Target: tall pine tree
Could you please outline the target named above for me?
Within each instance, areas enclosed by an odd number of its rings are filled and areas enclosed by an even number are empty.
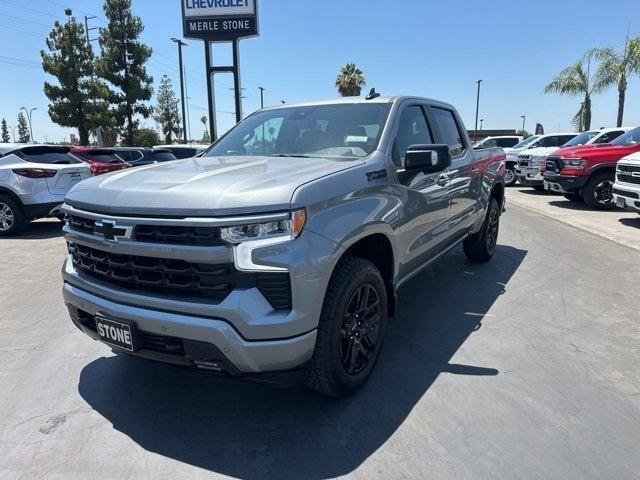
[[[46,41],[48,52],[41,51],[44,71],[55,77],[58,84],[44,83],[44,92],[50,101],[48,112],[52,121],[60,126],[78,128],[80,145],[89,145],[89,132],[104,124],[107,107],[106,97],[108,93],[104,84],[92,76],[94,65],[94,57],[91,47],[87,44],[85,30],[82,24],[67,9],[68,21],[63,23],[56,21]]]
[[[7,123],[5,119],[6,118],[2,118],[1,125],[1,141],[4,143],[9,143],[11,140],[8,130]]]
[[[157,104],[154,110],[154,118],[160,126],[166,144],[171,144],[173,135],[179,137],[182,131],[180,124],[180,116],[177,105],[177,99],[172,87],[171,81],[167,75],[163,75],[157,95]]]
[[[97,63],[97,73],[111,84],[110,92],[111,112],[116,125],[122,128],[123,144],[131,146],[134,142],[134,134],[139,125],[136,115],[148,118],[152,110],[145,102],[149,101],[152,95],[152,77],[148,75],[144,64],[151,57],[152,49],[137,40],[144,28],[140,18],[131,13],[131,0],[105,0],[104,11],[108,21],[108,27],[100,29],[100,44],[102,48],[102,54]]]
[[[19,143],[28,143],[30,140],[30,133],[28,124],[25,115],[21,112],[19,112],[17,117],[18,123],[17,127],[18,131],[18,139]]]

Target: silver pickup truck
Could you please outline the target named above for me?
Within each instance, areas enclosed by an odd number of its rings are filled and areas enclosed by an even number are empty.
[[[302,369],[307,386],[328,395],[344,396],[365,383],[377,361],[390,318],[394,316],[397,288],[441,255],[461,242],[470,261],[488,261],[494,254],[504,202],[504,153],[499,147],[474,151],[458,114],[451,105],[428,99],[402,96],[389,98],[353,98],[264,109],[243,120],[205,152],[204,156],[120,171],[83,181],[67,195],[65,206],[68,255],[63,267],[63,295],[74,324],[86,334],[111,346],[113,351],[230,375],[244,375]]]

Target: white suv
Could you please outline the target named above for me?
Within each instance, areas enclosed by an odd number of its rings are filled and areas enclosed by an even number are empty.
[[[70,153],[68,147],[21,144],[0,144],[0,237],[16,234],[23,230],[30,220],[44,217],[61,215],[59,208],[63,202],[65,195],[71,187],[83,179],[90,177],[90,167]]]
[[[613,189],[613,198],[616,205],[621,208],[629,208],[640,213],[640,153],[634,153],[625,157],[618,161],[616,171],[616,177]]]

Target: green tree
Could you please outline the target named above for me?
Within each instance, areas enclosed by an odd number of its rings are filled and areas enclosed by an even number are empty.
[[[629,39],[628,37],[624,49],[618,49],[609,47],[592,49],[587,54],[587,58],[594,58],[600,61],[595,77],[595,83],[599,88],[603,89],[613,85],[617,85],[618,93],[617,127],[621,127],[623,122],[624,108],[628,79],[635,74],[640,74],[640,35]]]
[[[104,84],[92,76],[95,60],[91,47],[87,44],[84,26],[73,17],[68,9],[68,21],[63,23],[56,21],[46,40],[49,54],[42,49],[41,53],[44,71],[55,77],[58,84],[44,83],[44,92],[50,101],[48,112],[52,121],[60,126],[77,128],[81,145],[89,145],[89,133],[104,123],[107,110],[106,98],[108,93]]]
[[[139,128],[134,131],[132,145],[143,147],[152,147],[161,143],[160,137],[157,131],[153,129],[144,127],[143,128]]]
[[[531,135],[528,131],[520,129],[521,130],[516,131],[516,135],[519,136],[523,137],[523,139],[529,138]]]
[[[115,124],[122,129],[123,145],[130,145],[134,144],[134,133],[139,125],[136,115],[148,118],[151,113],[151,108],[145,103],[151,99],[153,90],[151,85],[153,80],[148,74],[145,67],[145,62],[151,57],[152,49],[137,40],[144,28],[140,18],[131,13],[131,0],[105,0],[104,10],[108,23],[107,27],[100,29],[100,44],[103,52],[97,63],[97,73],[114,87],[110,89],[110,101],[113,105],[111,111]]]
[[[591,124],[591,97],[594,93],[598,93],[601,89],[594,81],[593,77],[582,61],[579,61],[574,64],[565,68],[548,83],[544,89],[544,93],[556,93],[573,96],[582,96],[583,100],[580,108],[572,121],[574,125],[579,131],[588,130]]]
[[[157,99],[157,104],[154,110],[154,118],[160,126],[166,144],[171,144],[173,135],[179,137],[182,132],[180,125],[181,121],[177,105],[178,102],[172,87],[171,81],[167,75],[163,75],[158,92]]]
[[[342,67],[335,81],[335,85],[341,96],[345,97],[350,96],[360,96],[362,88],[366,83],[363,73],[354,63],[348,63]]]
[[[30,140],[30,136],[29,127],[26,118],[22,112],[19,112],[17,118],[18,123],[17,127],[18,131],[18,143],[28,143]]]
[[[207,126],[207,120],[208,120],[206,116],[202,116],[200,119],[201,123],[203,123],[204,129],[203,135],[201,141],[202,144],[210,144],[211,140],[209,132]]]
[[[1,125],[1,141],[4,143],[9,143],[11,140],[8,130],[7,124],[5,118],[2,118]]]

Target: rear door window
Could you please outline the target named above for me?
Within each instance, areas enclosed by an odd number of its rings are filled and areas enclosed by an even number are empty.
[[[593,143],[600,144],[608,143],[617,138],[624,133],[626,133],[622,130],[614,130],[616,131],[612,131],[605,133]]]
[[[504,148],[514,147],[513,146],[518,143],[518,139],[516,138],[504,138],[502,139],[497,139],[497,146]]]
[[[161,162],[167,161],[176,160],[176,156],[174,156],[171,152],[167,151],[157,151],[153,152],[153,160]]]
[[[463,136],[454,115],[453,111],[437,107],[432,107],[430,110],[440,135],[440,141],[445,144],[449,145],[451,156],[455,158],[461,155],[465,149]]]
[[[50,151],[26,151],[28,152],[18,151],[16,155],[31,163],[46,164],[77,164],[82,163],[80,159],[69,153]]]

